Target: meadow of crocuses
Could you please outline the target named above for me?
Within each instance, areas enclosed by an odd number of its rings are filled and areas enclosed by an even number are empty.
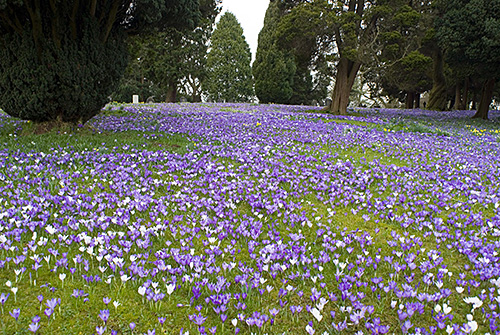
[[[243,104],[141,104],[110,107],[83,127],[66,132],[30,135],[30,124],[0,114],[0,273],[1,332],[5,334],[428,334],[499,334],[500,272],[499,259],[500,239],[500,139],[498,113],[491,112],[494,122],[471,121],[472,112],[444,112],[359,109],[344,117],[321,113],[311,107]]]

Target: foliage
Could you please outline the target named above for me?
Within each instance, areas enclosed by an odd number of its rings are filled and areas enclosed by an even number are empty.
[[[220,0],[200,0],[200,9],[201,17],[196,28],[191,30],[171,28],[165,31],[156,31],[150,34],[137,36],[129,41],[129,48],[133,54],[133,58],[122,81],[120,90],[127,90],[130,86],[136,87],[139,93],[145,87],[150,89],[149,95],[141,96],[144,102],[148,97],[154,96],[154,101],[164,101],[173,102],[177,100],[177,91],[195,101],[199,101],[201,97],[201,82],[206,78],[206,58],[209,40],[212,32],[214,21],[220,10]]]
[[[331,80],[333,58],[332,37],[333,31],[331,17],[325,15],[326,2],[320,1],[307,2],[303,1],[275,1],[281,10],[281,18],[278,23],[275,40],[279,48],[293,55],[296,69],[293,81],[293,89],[294,93],[289,102],[293,104],[310,104],[314,101],[322,101],[326,96]]]
[[[198,0],[161,1],[157,0],[142,0],[70,1],[54,0],[46,1],[2,0],[0,6],[0,107],[10,115],[39,122],[49,121],[83,123],[96,115],[108,100],[111,93],[116,87],[127,63],[127,54],[125,44],[126,33],[137,34],[155,27],[162,30],[171,26],[180,27],[193,26],[198,19]]]
[[[312,54],[312,59],[323,61],[319,57],[323,55],[328,55],[326,62],[335,62],[335,84],[332,95],[331,111],[335,113],[346,114],[351,89],[362,66],[379,66],[385,61],[376,59],[384,54],[393,53],[391,61],[393,62],[407,55],[407,51],[413,51],[417,49],[409,49],[397,43],[387,43],[391,38],[403,41],[407,40],[414,30],[418,30],[419,13],[411,8],[406,1],[396,0],[379,1],[361,0],[330,1],[324,0],[315,0],[311,1],[281,1],[281,6],[291,12],[282,20],[283,42],[292,46],[294,50],[306,60],[311,54],[303,51],[311,50],[308,45],[316,45]]]
[[[288,103],[294,92],[293,84],[296,67],[293,56],[281,49],[277,44],[276,30],[281,16],[277,2],[271,1],[267,10],[263,27],[259,34],[258,46],[256,54],[256,58],[253,64],[253,75],[255,79],[255,93],[261,103]]]
[[[429,57],[416,50],[409,53],[388,66],[382,71],[383,77],[381,83],[385,93],[391,97],[400,98],[408,94],[416,93],[419,94],[430,89],[432,82],[430,76],[432,69],[432,58]]]
[[[207,58],[207,64],[208,76],[204,86],[209,99],[218,102],[245,102],[250,100],[254,96],[252,70],[250,65],[251,61],[251,54],[249,46],[243,35],[243,30],[233,13],[226,12],[220,19],[212,36],[210,48]]]
[[[165,96],[164,94],[158,85],[146,79],[145,74],[145,70],[142,64],[143,58],[140,56],[146,53],[143,49],[145,45],[139,42],[142,40],[140,36],[132,36],[128,38],[127,43],[130,61],[119,84],[117,89],[111,94],[112,101],[120,102],[131,103],[133,95],[139,95],[139,101],[146,101],[148,98],[153,97],[158,100]]]
[[[431,5],[427,2],[410,2],[410,6],[404,4],[390,12],[395,14],[385,19],[381,24],[378,45],[379,52],[372,55],[371,59],[367,63],[363,73],[365,77],[372,81],[369,85],[373,94],[381,94],[400,100],[407,99],[407,108],[412,108],[415,95],[419,96],[423,92],[429,90],[432,84],[432,59],[428,54],[426,47],[427,35],[432,26]]]
[[[436,20],[436,36],[440,45],[444,49],[447,62],[454,68],[465,69],[474,74],[475,78],[484,81],[481,100],[476,117],[488,118],[488,112],[494,89],[494,82],[500,78],[500,0],[477,0],[473,1],[453,0],[443,0],[438,3],[442,15]]]
[[[96,114],[108,100],[111,88],[115,87],[127,63],[127,56],[123,37],[117,32],[104,43],[98,43],[100,34],[94,23],[90,22],[85,28],[85,34],[78,40],[69,39],[58,47],[51,41],[45,41],[43,49],[37,54],[37,48],[29,32],[25,31],[22,35],[10,34],[1,37],[2,43],[0,50],[0,105],[4,111],[11,115],[22,119],[40,122],[53,120],[61,122],[84,123]]]
[[[437,28],[436,35],[441,46],[445,49],[447,62],[454,66],[471,67],[476,76],[481,78],[500,77],[500,40],[497,38],[500,31],[500,2],[493,0],[479,0],[473,1],[451,0],[443,0],[439,2],[442,14],[437,20]]]

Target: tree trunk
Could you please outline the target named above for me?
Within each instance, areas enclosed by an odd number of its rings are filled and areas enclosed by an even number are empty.
[[[337,74],[334,89],[332,95],[332,102],[330,108],[330,112],[334,114],[345,115],[347,114],[347,107],[349,103],[349,96],[358,72],[362,63],[353,61],[341,56],[341,57],[337,66]]]
[[[177,98],[177,84],[175,81],[171,80],[170,80],[168,84],[168,86],[166,96],[166,102],[176,102]]]
[[[463,91],[462,89],[461,82],[457,83],[455,90],[455,100],[453,108],[455,110],[467,110],[468,100],[469,79],[467,76],[463,82]]]
[[[484,82],[482,89],[481,97],[478,110],[477,111],[473,118],[477,118],[488,119],[488,114],[490,105],[492,101],[493,94],[495,83],[495,79],[493,78],[494,79],[489,79]]]
[[[437,110],[441,111],[446,109],[447,105],[446,83],[444,75],[444,62],[442,50],[438,47],[436,47],[433,53],[433,87],[430,93],[428,108],[432,110]]]
[[[414,108],[415,108],[419,109],[420,107],[420,101],[421,97],[420,93],[416,92],[414,95],[414,99],[415,103],[414,104]]]
[[[461,102],[459,108],[459,110],[464,110],[468,109],[468,100],[469,82],[469,78],[467,77],[464,82],[464,86],[463,91]]]
[[[456,85],[455,90],[455,96],[453,109],[456,110],[460,110],[460,106],[462,101],[461,90],[461,86],[459,81]]]
[[[471,110],[476,110],[477,108],[477,92],[475,89],[474,91],[471,103]]]
[[[406,99],[406,106],[405,104],[406,109],[412,109],[414,108],[414,104],[415,98],[414,92],[407,92]]]

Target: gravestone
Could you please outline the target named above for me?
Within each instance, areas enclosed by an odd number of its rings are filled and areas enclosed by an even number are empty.
[[[330,108],[332,104],[332,100],[329,98],[328,97],[325,101],[325,107],[329,108],[328,109]]]
[[[139,102],[139,95],[134,95],[132,96],[133,100],[132,98],[133,101],[131,101],[135,104],[138,104]]]

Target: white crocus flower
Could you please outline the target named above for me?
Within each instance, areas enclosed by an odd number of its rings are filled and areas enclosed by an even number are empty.
[[[113,304],[115,308],[116,311],[117,307],[121,305],[121,303],[117,301],[114,301]]]
[[[169,295],[171,295],[175,289],[175,284],[168,284],[170,285],[166,285],[167,293]]]
[[[482,300],[481,300],[477,297],[467,297],[462,300],[468,304],[472,304],[472,310],[474,310],[482,306],[483,304]]]
[[[437,304],[434,309],[436,313],[437,313],[441,312],[442,309],[440,305],[438,304]]]
[[[311,311],[311,312],[313,315],[318,321],[319,322],[321,321],[323,317],[320,311],[316,308],[312,308]]]

